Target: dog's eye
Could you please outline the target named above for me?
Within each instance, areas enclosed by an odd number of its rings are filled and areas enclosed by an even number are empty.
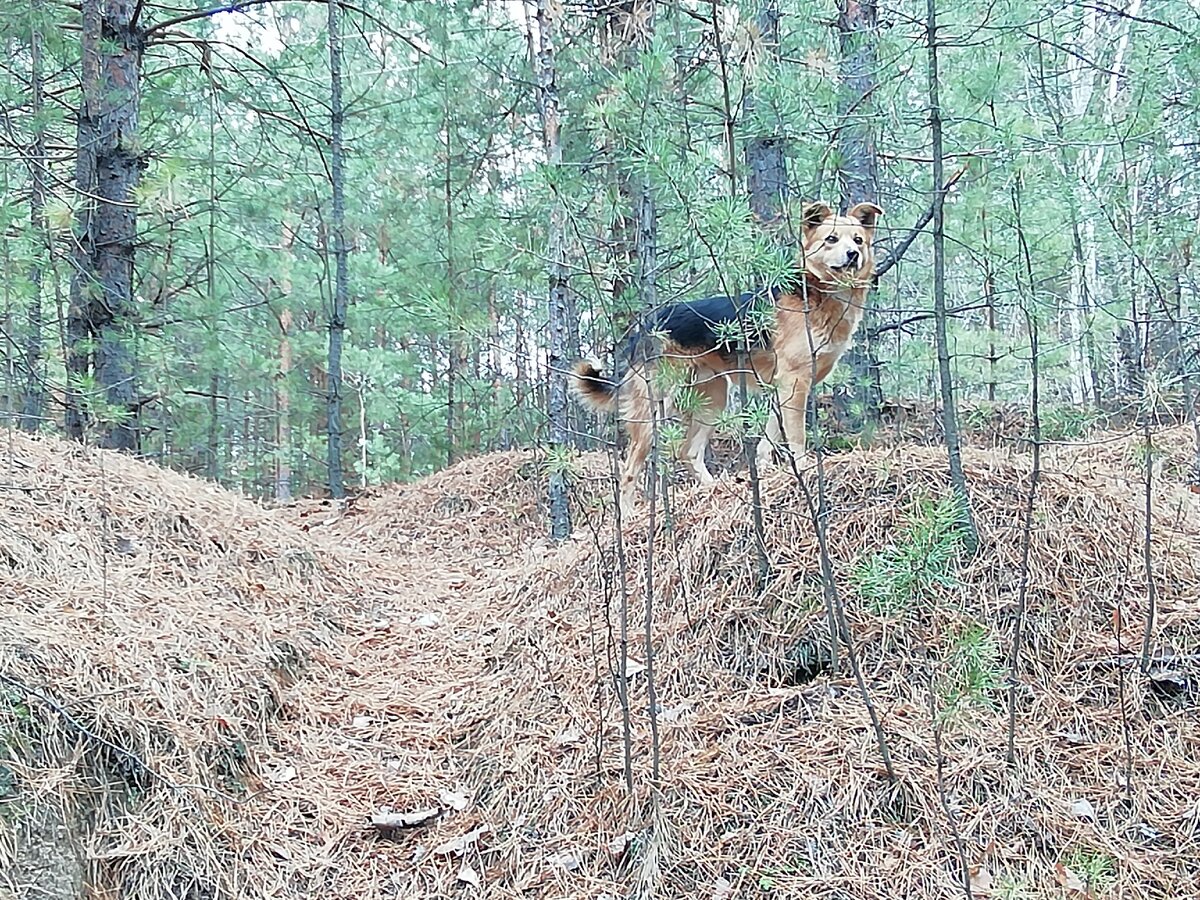
[[[838,238],[835,234],[831,234],[826,237],[825,242],[828,244],[837,244]]]
[[[863,238],[860,236],[856,236],[855,235],[854,240],[856,244],[861,245],[863,244]]]

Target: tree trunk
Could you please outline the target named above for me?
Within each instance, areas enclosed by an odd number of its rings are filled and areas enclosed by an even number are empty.
[[[328,326],[329,332],[327,394],[327,416],[328,482],[331,495],[338,499],[345,495],[342,455],[342,432],[341,409],[343,381],[342,374],[342,354],[348,307],[348,256],[345,238],[344,160],[342,138],[344,113],[342,97],[342,40],[340,30],[340,0],[327,3],[330,76],[331,135],[330,139],[332,206],[331,226],[335,260],[335,280]]]
[[[292,495],[290,394],[289,384],[292,370],[292,351],[290,337],[293,313],[286,306],[279,314],[278,321],[280,330],[279,345],[279,367],[276,377],[276,406],[277,412],[275,450],[274,495],[277,500],[290,500]]]
[[[737,162],[735,132],[735,112],[732,98],[728,54],[724,36],[721,30],[720,9],[717,0],[710,0],[710,22],[712,29],[714,48],[716,53],[721,91],[721,104],[724,150],[728,166],[727,175],[730,198],[736,197],[738,193],[737,182]]]
[[[216,181],[216,156],[215,151],[217,126],[216,103],[217,88],[212,71],[210,50],[206,44],[202,52],[202,65],[208,77],[208,210],[206,259],[206,289],[210,322],[211,360],[213,367],[210,377],[207,459],[207,476],[217,482],[221,476],[220,455],[220,423],[218,399],[222,357],[219,328],[220,318],[217,310],[216,281],[217,238],[216,216],[219,199]]]
[[[293,289],[292,274],[292,256],[296,233],[285,214],[281,227],[280,265],[279,288],[281,308],[277,314],[277,321],[280,331],[278,349],[279,363],[275,378],[276,431],[273,488],[274,497],[278,500],[291,500],[293,476],[291,461],[291,399],[290,392],[293,364],[293,355],[291,340],[293,314],[289,306]]]
[[[82,75],[83,97],[77,124],[76,189],[83,198],[77,218],[77,242],[68,321],[68,351],[67,432],[81,440],[90,418],[81,391],[82,381],[90,373],[103,393],[107,408],[101,420],[101,445],[116,449],[137,450],[139,436],[135,362],[129,346],[133,336],[133,279],[136,232],[136,194],[141,168],[138,128],[140,61],[144,42],[133,21],[138,4],[130,0],[82,0]]]
[[[937,19],[937,0],[927,0],[926,30],[928,53],[929,108],[932,151],[932,174],[934,195],[933,234],[933,280],[935,331],[943,428],[947,447],[952,485],[960,504],[961,521],[969,550],[973,553],[978,544],[978,534],[970,505],[962,459],[947,333],[947,317],[945,291],[945,244],[944,207],[946,190],[944,173],[943,132],[939,94]]]
[[[220,377],[218,372],[214,370],[210,376],[208,403],[208,429],[206,453],[206,474],[212,481],[218,481],[221,475],[220,462],[220,428],[219,409]]]
[[[633,311],[636,288],[634,275],[637,264],[636,241],[637,230],[636,209],[639,199],[639,192],[630,174],[619,162],[621,151],[619,135],[609,131],[605,136],[604,148],[609,176],[617,200],[611,227],[608,247],[613,273],[611,293],[614,311],[618,317]],[[636,33],[639,27],[637,12],[643,0],[619,0],[606,5],[603,27],[603,52],[606,63],[613,65],[621,72],[630,72],[635,60]]]
[[[141,172],[140,138],[138,128],[140,97],[140,68],[143,40],[134,23],[135,10],[141,5],[133,0],[107,0],[103,25],[100,101],[96,132],[96,241],[92,248],[96,295],[90,304],[90,325],[95,345],[93,372],[98,388],[103,389],[111,420],[102,429],[101,444],[107,448],[135,451],[139,445],[137,380],[136,362],[130,346],[134,338],[133,279],[137,221],[136,194]]]
[[[687,163],[689,150],[693,145],[693,132],[691,120],[691,100],[688,87],[690,53],[685,45],[680,22],[682,15],[677,3],[668,7],[675,45],[673,55],[673,90],[679,113],[680,140],[677,147],[677,155],[680,162]],[[694,254],[687,254],[687,276],[690,280],[695,277],[698,271],[698,260]]]
[[[773,116],[771,122],[759,121],[755,123],[758,135],[750,140],[746,149],[746,159],[748,171],[748,190],[752,209],[759,222],[772,225],[779,220],[787,201],[788,187],[785,154],[785,138],[779,133],[778,116]],[[778,67],[780,59],[780,14],[778,0],[763,0],[756,19],[764,51],[772,66]],[[743,106],[746,117],[753,122],[756,110],[756,98],[753,89],[748,87],[745,92]]]
[[[612,225],[610,247],[614,272],[612,329],[614,339],[641,313],[657,305],[655,281],[657,268],[657,217],[654,198],[648,182],[632,173],[619,162],[618,137],[610,134],[606,140],[610,171],[617,190],[617,211]],[[621,0],[608,6],[604,23],[606,56],[624,75],[636,71],[640,54],[649,48],[655,27],[655,3],[650,0]],[[578,312],[572,296],[572,321],[578,323]],[[585,447],[581,434],[575,446]],[[577,343],[572,352],[578,356],[579,348]]]
[[[565,246],[567,219],[565,205],[559,192],[555,189],[548,227],[548,262],[549,327],[547,404],[549,419],[549,441],[551,454],[557,456],[565,452],[569,441],[568,403],[565,354],[570,343],[568,280]],[[539,39],[537,72],[538,94],[547,162],[555,183],[562,166],[562,149],[559,131],[559,102],[557,93],[555,48],[561,7],[557,0],[537,0],[537,18]],[[555,541],[565,539],[572,531],[566,479],[559,459],[554,459],[549,478],[550,534]]]
[[[990,404],[996,402],[998,356],[996,342],[995,275],[992,265],[992,250],[990,245],[986,209],[980,213],[981,234],[982,240],[983,292],[986,309],[986,322],[988,330],[988,349],[987,398]]]
[[[874,135],[874,95],[876,90],[878,17],[876,0],[838,0],[837,30],[840,55],[839,66],[840,84],[838,106],[839,124],[838,135],[839,177],[842,210],[860,202],[878,202],[878,158]]]
[[[500,315],[496,300],[496,290],[495,281],[490,281],[487,298],[489,348],[487,356],[488,363],[486,376],[488,381],[491,407],[493,411],[500,412],[503,401],[503,388],[504,380],[501,353],[501,326]],[[502,449],[507,449],[507,442],[508,416],[504,416],[503,420],[505,424],[501,425],[500,445]],[[494,444],[487,449],[497,449]]]
[[[837,32],[839,49],[838,144],[838,177],[840,192],[840,207],[843,211],[860,202],[878,202],[878,158],[874,134],[878,16],[876,0],[838,0]],[[868,345],[854,343],[845,354],[845,364],[850,374],[847,390],[837,392],[834,402],[838,420],[851,431],[859,431],[868,423],[878,423],[882,404],[881,368],[871,343],[873,314],[869,306],[863,331]]]
[[[20,421],[21,427],[28,432],[37,431],[44,420],[46,408],[45,376],[42,364],[43,330],[42,298],[43,292],[43,253],[48,257],[50,250],[49,232],[45,215],[45,176],[46,142],[42,114],[44,94],[41,61],[42,40],[41,33],[41,0],[34,0],[33,10],[35,18],[30,36],[30,58],[31,114],[34,125],[34,136],[29,152],[28,166],[30,177],[30,227],[39,244],[29,270],[31,294],[28,309],[24,353],[26,383]]]
[[[523,299],[519,297],[514,319],[514,341],[516,348],[514,360],[515,375],[514,380],[514,405],[516,409],[525,409],[529,392],[529,385],[528,362],[531,358],[529,343],[525,327],[525,306]]]
[[[1089,397],[1099,406],[1103,394],[1098,352],[1092,332],[1092,311],[1103,304],[1102,283],[1098,274],[1099,249],[1093,217],[1080,215],[1080,210],[1091,204],[1101,191],[1100,180],[1106,155],[1106,144],[1100,143],[1092,147],[1082,147],[1074,161],[1063,161],[1064,175],[1075,174],[1070,201],[1072,218],[1073,258],[1069,312],[1072,322],[1069,344],[1076,358],[1073,362],[1084,401]],[[1081,18],[1072,49],[1064,58],[1070,114],[1077,121],[1087,116],[1096,93],[1098,73],[1105,73],[1102,121],[1112,127],[1129,44],[1129,26],[1139,16],[1143,0],[1131,0],[1125,18],[1116,20],[1112,33],[1116,37],[1111,65],[1106,71],[1102,62],[1097,62],[1100,43],[1100,10],[1093,7],[1080,8]],[[1130,388],[1135,392],[1140,391],[1140,365],[1133,365],[1131,370],[1139,373]],[[1117,375],[1113,383],[1119,392],[1120,379]]]
[[[461,432],[465,423],[465,399],[462,384],[465,379],[464,364],[466,353],[463,336],[459,328],[458,295],[458,276],[455,259],[452,170],[453,136],[454,120],[449,93],[449,77],[443,71],[443,115],[442,128],[444,136],[443,198],[446,247],[446,291],[448,311],[448,340],[447,395],[445,433],[447,466],[453,464]]]

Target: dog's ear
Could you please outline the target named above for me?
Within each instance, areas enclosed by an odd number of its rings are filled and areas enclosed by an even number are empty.
[[[827,219],[833,216],[833,213],[829,206],[820,202],[810,202],[803,206],[801,215],[802,225],[805,230],[815,228]]]
[[[874,230],[878,217],[883,216],[883,210],[875,204],[868,202],[863,202],[854,206],[847,211],[847,216],[856,219],[861,222],[864,228],[868,230]]]

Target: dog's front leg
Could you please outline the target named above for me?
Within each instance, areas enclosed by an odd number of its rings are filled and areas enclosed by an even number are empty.
[[[807,402],[810,389],[808,379],[802,376],[778,379],[779,388],[780,418],[788,450],[797,466],[803,458],[806,450],[806,430]]]
[[[773,399],[770,400],[764,435],[757,444],[756,455],[757,466],[760,472],[768,470],[774,466],[777,450],[781,456],[783,452],[783,431],[780,419],[780,411]]]

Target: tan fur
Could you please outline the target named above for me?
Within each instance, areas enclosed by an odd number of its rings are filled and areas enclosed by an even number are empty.
[[[838,217],[824,204],[814,203],[804,208],[801,257],[797,266],[803,274],[798,291],[777,296],[776,317],[768,348],[751,353],[753,376],[746,379],[751,389],[774,385],[780,413],[769,418],[767,432],[756,451],[760,467],[772,463],[772,449],[785,447],[797,460],[805,453],[805,408],[812,386],[826,378],[850,344],[862,317],[874,267],[872,245],[875,223],[882,211],[872,203],[861,203]],[[621,478],[622,508],[630,510],[636,496],[637,484],[652,447],[656,405],[661,404],[660,416],[677,414],[670,395],[660,397],[656,385],[678,382],[679,378],[661,378],[658,371],[664,367],[680,368],[687,384],[703,398],[702,410],[690,416],[679,456],[690,463],[702,484],[714,481],[703,458],[718,415],[725,409],[730,378],[739,377],[736,362],[714,351],[696,355],[668,342],[662,348],[662,356],[645,365],[635,365],[622,383],[605,385],[598,369],[591,363],[578,363],[574,371],[573,387],[588,404],[607,409],[616,406],[630,438]]]

